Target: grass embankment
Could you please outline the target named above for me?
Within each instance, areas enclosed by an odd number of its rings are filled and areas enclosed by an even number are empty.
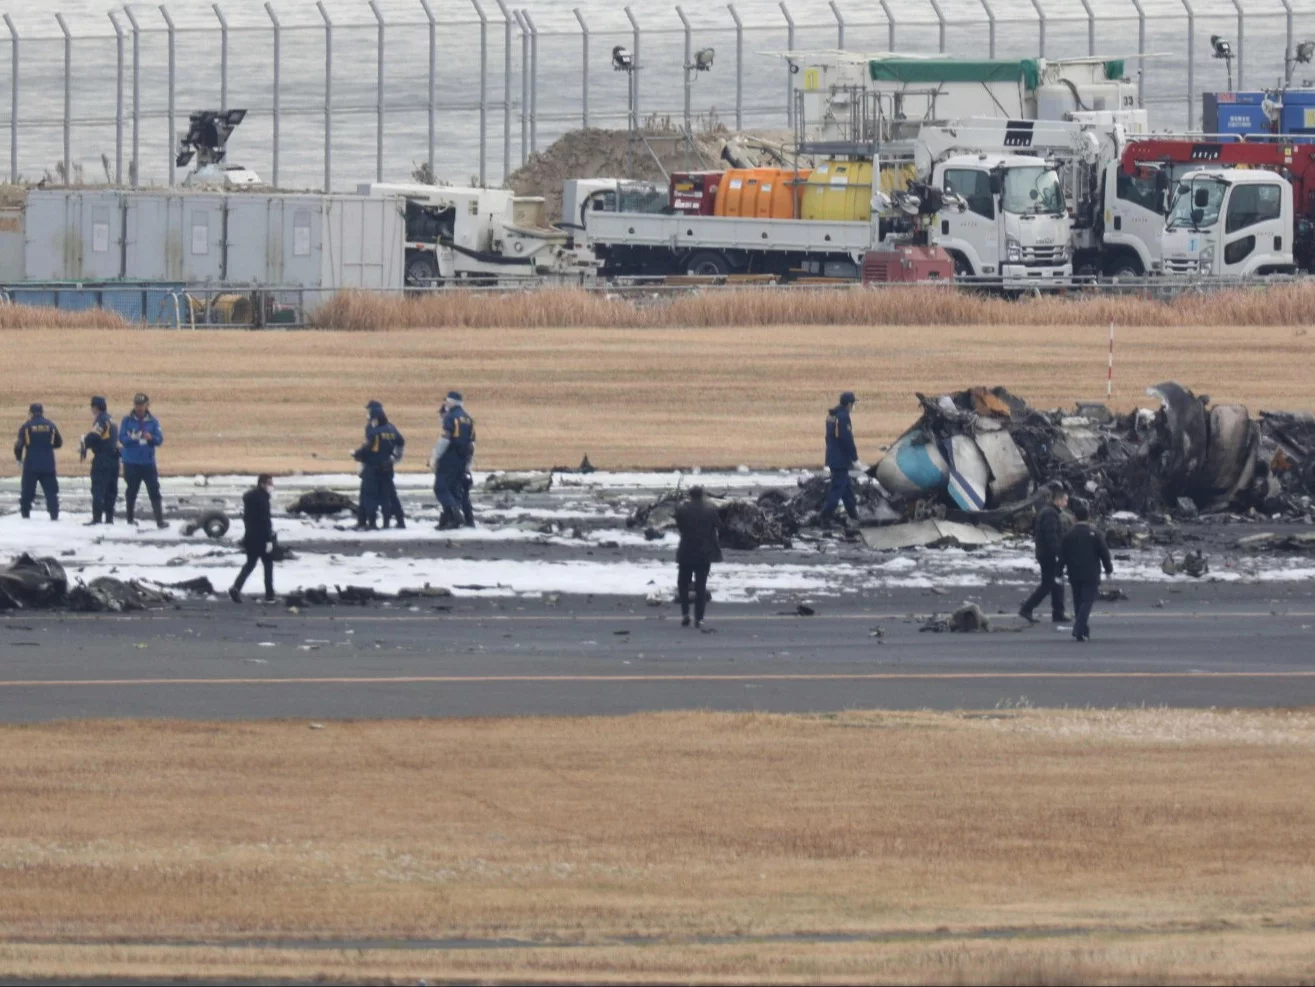
[[[822,458],[822,417],[843,388],[861,395],[855,422],[860,452],[868,461],[918,416],[914,392],[937,393],[973,384],[1005,385],[1041,408],[1069,406],[1077,399],[1104,398],[1107,354],[1107,325],[1028,325],[1018,321],[992,325],[799,325],[637,330],[611,327],[408,330],[374,333],[329,331],[251,332],[0,330],[0,425],[16,431],[31,400],[40,400],[70,440],[89,424],[88,396],[105,393],[116,416],[127,412],[133,392],[147,390],[167,435],[158,461],[166,473],[355,470],[347,452],[360,443],[366,400],[379,397],[412,444],[405,468],[420,469],[436,435],[436,406],[449,387],[463,390],[480,429],[479,468],[535,468],[577,464],[586,452],[599,468],[737,465],[814,467]],[[1145,401],[1144,387],[1173,378],[1220,401],[1242,401],[1253,409],[1310,409],[1315,336],[1288,320],[1242,326],[1216,323],[1177,328],[1119,323],[1115,359],[1115,405],[1124,410]],[[67,473],[78,467],[68,450],[60,461]],[[1001,303],[1010,314],[1029,308]],[[1315,319],[1315,303],[1301,318]]]
[[[314,731],[301,724],[86,723],[0,728],[0,873],[0,970],[18,976],[170,975],[433,978],[771,980],[1032,983],[1127,982],[1308,982],[1315,958],[1315,757],[1315,714],[1142,710],[1121,712],[1011,712],[987,716],[883,713],[813,717],[680,713],[617,718],[335,723]],[[218,949],[222,941],[283,938],[507,938],[575,943],[571,947],[442,951]],[[858,941],[754,942],[753,938],[796,933],[851,933]],[[625,935],[660,938],[642,948],[616,942]],[[708,936],[746,937],[733,943],[695,942]]]
[[[799,327],[1054,326],[1106,327],[1111,322],[1132,327],[1242,327],[1315,325],[1315,284],[1295,284],[1185,295],[1168,300],[1109,294],[1048,295],[1014,301],[941,287],[833,288],[720,288],[699,292],[604,294],[565,289],[505,293],[449,292],[417,297],[356,292],[340,293],[315,313],[317,328],[381,332],[398,328],[698,328],[785,326]]]

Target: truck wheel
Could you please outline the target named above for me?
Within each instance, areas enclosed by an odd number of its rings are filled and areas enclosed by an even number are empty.
[[[418,252],[411,255],[407,260],[405,275],[405,281],[408,286],[426,286],[438,277],[438,269],[434,258],[431,254]]]
[[[964,255],[957,252],[951,252],[950,254],[954,267],[954,274],[955,278],[970,278],[974,276],[974,271]]]
[[[1121,255],[1111,258],[1106,264],[1105,273],[1107,278],[1123,280],[1136,279],[1145,276],[1141,264],[1133,257],[1126,255]]]
[[[720,277],[729,275],[731,271],[730,263],[724,255],[713,251],[702,251],[692,256],[685,266],[688,274],[695,276],[710,277]]]

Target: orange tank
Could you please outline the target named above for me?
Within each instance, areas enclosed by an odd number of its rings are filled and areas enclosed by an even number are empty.
[[[804,169],[755,168],[751,169],[730,169],[725,172],[718,187],[714,214],[722,217],[790,219],[799,216],[799,205],[810,170]]]

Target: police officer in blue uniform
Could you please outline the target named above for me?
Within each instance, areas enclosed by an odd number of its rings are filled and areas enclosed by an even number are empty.
[[[380,401],[371,400],[366,406],[368,421],[364,444],[353,453],[353,458],[362,464],[360,499],[360,511],[356,530],[375,530],[378,526],[378,513],[382,510],[386,525],[390,517],[395,517],[399,527],[405,527],[394,481],[394,467],[406,442],[398,429],[390,423]]]
[[[462,394],[456,391],[449,391],[443,407],[441,435],[434,448],[430,464],[435,470],[435,496],[443,510],[438,526],[439,531],[473,524],[473,514],[469,506],[469,490],[467,478],[473,464],[476,439],[474,421],[465,409]]]
[[[106,398],[99,396],[91,397],[90,406],[95,417],[91,430],[82,437],[80,452],[80,460],[85,461],[89,451],[93,456],[90,477],[93,516],[90,525],[113,524],[118,493],[120,460],[119,445],[119,428],[108,413]]]
[[[852,470],[865,468],[859,459],[853,434],[851,412],[857,400],[854,392],[846,391],[840,395],[839,404],[828,412],[826,420],[826,465],[830,472],[831,486],[819,513],[819,519],[825,526],[834,520],[834,511],[842,501],[848,516],[852,521],[858,518],[857,506],[850,476]]]
[[[23,466],[20,496],[20,511],[23,518],[29,518],[37,487],[41,485],[51,520],[57,520],[59,512],[59,488],[56,470],[55,450],[62,448],[62,437],[56,425],[44,417],[41,403],[32,403],[29,408],[29,420],[19,429],[14,449],[15,458]]]
[[[125,519],[129,525],[133,525],[136,499],[141,486],[145,484],[157,527],[161,529],[168,527],[163,517],[163,506],[155,451],[164,441],[162,429],[159,422],[150,411],[150,400],[146,393],[137,393],[134,398],[133,410],[122,421],[118,430],[125,485]]]

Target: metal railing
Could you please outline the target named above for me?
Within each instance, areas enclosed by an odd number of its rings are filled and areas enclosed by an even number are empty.
[[[623,8],[595,0],[570,12],[467,0],[340,0],[303,4],[228,0],[208,7],[133,4],[95,19],[32,10],[3,15],[10,43],[0,45],[0,88],[7,84],[9,180],[130,185],[173,183],[175,143],[189,111],[241,106],[251,113],[231,143],[231,156],[284,187],[352,187],[358,180],[400,180],[419,167],[458,182],[496,183],[568,129],[592,126],[625,127],[629,117],[678,126],[688,112],[705,127],[784,128],[792,124],[788,66],[763,50],[845,49],[852,51],[936,52],[971,57],[993,57],[1133,55],[1132,28],[1138,55],[1157,56],[1128,62],[1157,129],[1194,129],[1201,90],[1226,88],[1224,71],[1207,39],[1212,31],[1232,40],[1236,88],[1273,86],[1284,73],[1284,55],[1315,28],[1313,0],[1280,0],[1281,6],[1239,0],[1207,10],[1203,0],[1162,0],[1151,10],[1143,0],[1130,0],[1131,10],[1081,0],[1065,12],[1051,0],[975,0],[947,11],[948,0],[928,0],[928,6],[831,0],[743,0],[697,7]],[[685,52],[707,46],[717,51],[715,66],[691,81]],[[637,71],[613,73],[609,55],[616,44],[631,48]]]

